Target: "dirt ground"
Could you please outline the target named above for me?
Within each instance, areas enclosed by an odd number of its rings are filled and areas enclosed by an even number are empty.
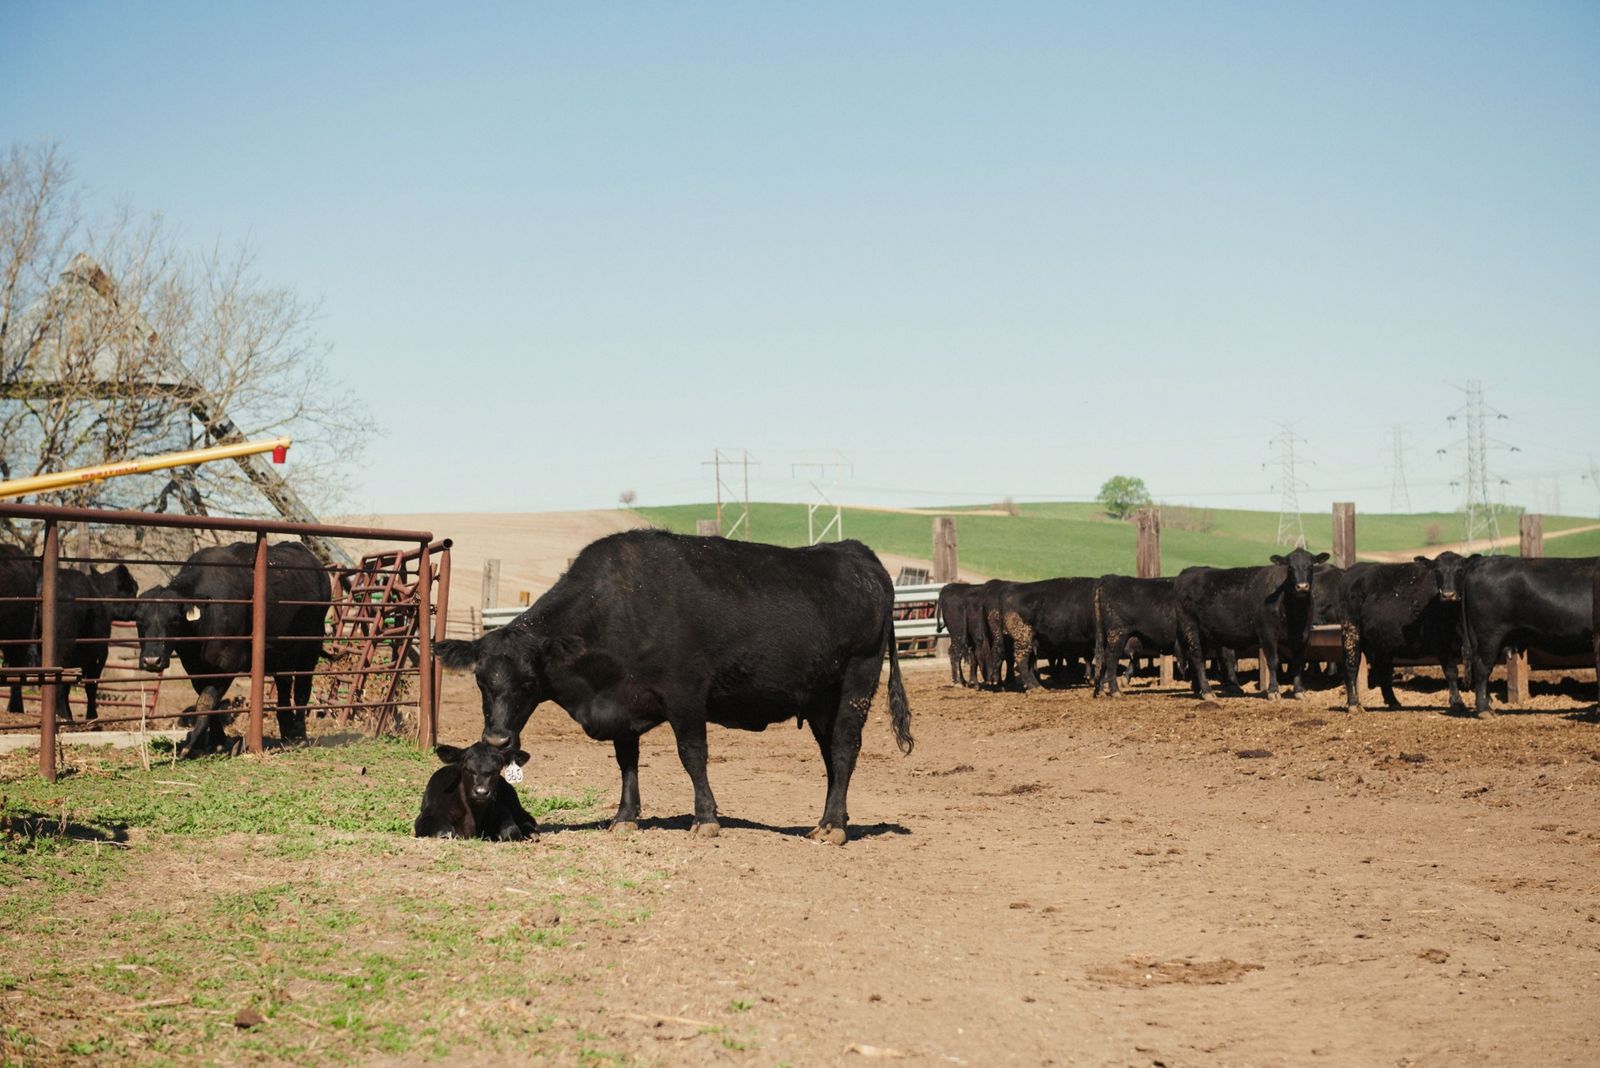
[[[245,835],[139,853],[116,884],[55,903],[52,934],[30,936],[17,976],[85,975],[72,999],[44,1005],[23,977],[0,1005],[60,1060],[106,1018],[188,998],[181,948],[197,934],[168,920],[193,915],[231,955],[216,975],[261,974],[237,939],[278,937],[318,902],[357,917],[334,957],[359,983],[369,951],[446,928],[484,945],[501,994],[425,1017],[453,975],[483,981],[470,948],[412,986],[401,1028],[428,1026],[454,1044],[410,1047],[382,1063],[762,1064],[1432,1065],[1600,1063],[1600,735],[1590,685],[1537,694],[1532,710],[1477,720],[1443,715],[1440,691],[1401,690],[1408,711],[1345,714],[1331,691],[1273,705],[1252,695],[1205,708],[1175,689],[1094,702],[1081,687],[1020,695],[954,689],[943,665],[924,660],[906,668],[917,744],[910,758],[895,752],[880,693],[850,796],[853,840],[841,849],[804,840],[821,809],[825,776],[808,731],[712,732],[712,777],[723,818],[716,840],[686,833],[692,793],[665,728],[646,736],[641,770],[642,830],[618,837],[603,829],[618,789],[612,755],[552,706],[540,708],[525,735],[529,795],[598,796],[598,806],[546,816],[540,842],[502,845],[368,838],[308,853]],[[270,1029],[250,1047],[225,1024],[201,1059],[312,1063],[374,1057],[348,1049],[316,1014],[320,993],[286,987],[253,995],[235,983],[211,1011],[225,1022],[239,1003],[278,1004]],[[441,740],[469,742],[482,723],[471,677],[447,675]],[[83,925],[149,930],[149,959],[122,965]],[[216,900],[260,887],[285,887],[280,908],[247,921],[214,910]],[[557,923],[560,938],[516,964],[503,955],[507,930]]]
[[[695,1039],[694,1022],[716,1019],[731,1001],[753,1006],[739,1022],[760,1063],[816,1064],[887,1058],[934,1064],[1335,1065],[1600,1064],[1600,733],[1590,700],[1546,694],[1528,711],[1477,720],[1442,715],[1442,695],[1401,692],[1413,710],[1350,715],[1334,708],[1334,692],[1274,705],[1252,695],[1209,709],[1174,691],[1092,702],[1083,690],[981,695],[951,687],[945,668],[926,662],[907,673],[918,745],[909,759],[895,752],[879,699],[850,796],[854,840],[838,849],[802,839],[821,809],[824,776],[808,731],[713,732],[712,781],[724,819],[718,840],[691,839],[684,829],[692,795],[665,729],[647,737],[641,774],[647,819],[640,833],[620,838],[587,826],[544,836],[665,870],[667,882],[648,922],[619,936],[593,938],[570,961],[591,974],[619,976],[582,1016],[611,1046],[648,1061],[677,1064],[737,1055]],[[617,789],[610,748],[586,739],[559,709],[541,708],[529,732],[531,782],[599,787],[608,807]],[[470,679],[451,679],[445,738],[474,737],[478,724]]]

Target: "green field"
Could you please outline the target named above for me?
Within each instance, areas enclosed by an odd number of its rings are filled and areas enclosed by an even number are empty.
[[[1097,505],[1084,503],[1024,503],[1018,516],[966,515],[957,507],[959,555],[962,566],[995,577],[1026,581],[1057,576],[1132,573],[1136,538],[1132,523],[1109,519]],[[1277,516],[1276,512],[1176,507],[1163,509],[1162,570],[1170,576],[1191,565],[1242,566],[1263,563],[1276,551]],[[1457,512],[1396,515],[1357,515],[1357,541],[1360,551],[1392,551],[1460,540],[1463,522]],[[880,551],[924,558],[931,554],[931,516],[846,508],[844,533]],[[792,547],[807,542],[807,508],[799,504],[756,503],[751,506],[752,531],[758,540]],[[715,517],[714,504],[638,508],[639,515],[656,525],[675,532],[694,533],[696,520]],[[1600,551],[1600,531],[1549,542],[1550,555],[1589,555]],[[1303,518],[1308,546],[1316,552],[1330,548],[1331,516],[1308,515]],[[1581,517],[1545,516],[1546,532],[1595,522]],[[1507,515],[1501,529],[1515,532],[1515,516]]]

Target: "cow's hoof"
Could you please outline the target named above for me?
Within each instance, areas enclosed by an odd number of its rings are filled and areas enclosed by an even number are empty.
[[[709,838],[719,837],[720,831],[720,826],[715,820],[709,820],[694,823],[690,830],[692,835]]]
[[[1292,699],[1298,701],[1302,701],[1306,699],[1305,693],[1297,689],[1288,695]]]
[[[609,829],[613,834],[620,835],[627,835],[638,831],[638,823],[632,820],[614,820],[610,825]]]
[[[819,826],[806,835],[809,840],[824,844],[841,846],[846,843],[848,836],[846,831],[843,827]]]
[[[1351,714],[1362,713],[1364,712],[1364,708],[1359,704],[1351,704],[1347,706],[1346,712]]]
[[[1282,694],[1276,691],[1270,691],[1265,694],[1266,699],[1271,702],[1278,702],[1282,700]]]

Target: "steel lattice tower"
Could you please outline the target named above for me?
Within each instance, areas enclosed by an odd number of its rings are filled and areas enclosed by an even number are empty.
[[[1504,420],[1508,417],[1486,405],[1481,381],[1471,379],[1464,388],[1466,399],[1462,407],[1448,417],[1446,422],[1453,424],[1458,419],[1464,419],[1467,436],[1452,447],[1464,447],[1466,467],[1463,477],[1466,492],[1463,506],[1465,541],[1470,542],[1489,538],[1488,552],[1495,552],[1494,540],[1499,538],[1498,509],[1490,498],[1490,482],[1504,486],[1505,481],[1492,473],[1488,465],[1488,456],[1491,445],[1516,451],[1516,447],[1488,438],[1487,425],[1491,417]]]
[[[1294,433],[1292,422],[1280,423],[1280,431],[1271,441],[1277,451],[1279,472],[1277,487],[1280,494],[1280,508],[1276,544],[1283,546],[1303,547],[1305,543],[1304,531],[1298,501],[1298,490],[1302,485],[1297,478],[1295,449],[1297,441],[1302,440]]]
[[[1390,506],[1391,512],[1397,514],[1410,512],[1411,505],[1404,467],[1404,443],[1405,431],[1403,425],[1397,423],[1391,430],[1392,444],[1392,477]]]

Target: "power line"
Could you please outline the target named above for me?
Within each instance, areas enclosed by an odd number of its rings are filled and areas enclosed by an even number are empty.
[[[1498,507],[1490,501],[1490,483],[1495,483],[1503,493],[1507,481],[1491,471],[1487,462],[1490,446],[1516,452],[1516,447],[1488,437],[1487,426],[1490,417],[1504,421],[1508,416],[1486,405],[1481,380],[1470,380],[1463,390],[1467,398],[1462,407],[1446,418],[1452,426],[1458,418],[1464,421],[1466,435],[1464,439],[1437,451],[1442,455],[1454,448],[1465,452],[1465,470],[1460,483],[1465,485],[1465,497],[1463,505],[1465,540],[1471,542],[1481,539],[1490,539],[1489,553],[1495,552],[1494,542],[1499,536]]]
[[[730,538],[741,531],[744,540],[751,540],[750,504],[749,499],[749,467],[752,461],[747,450],[741,449],[737,460],[733,455],[734,450],[714,449],[713,459],[702,462],[703,466],[713,466],[716,489],[716,519],[719,535]],[[730,507],[736,504],[740,506],[739,515],[730,526],[724,527],[725,496]],[[735,464],[741,469],[742,483],[737,489],[727,481],[732,475]],[[725,465],[729,473],[726,477],[723,472]]]
[[[1298,500],[1298,492],[1304,485],[1297,479],[1295,447],[1297,442],[1304,442],[1293,432],[1293,422],[1279,423],[1280,431],[1271,441],[1277,452],[1279,475],[1276,488],[1280,497],[1280,504],[1276,545],[1302,547],[1306,544]]]
[[[791,477],[798,477],[799,470],[810,472],[807,478],[811,493],[808,503],[808,544],[814,545],[826,539],[831,529],[837,542],[843,540],[843,519],[839,480],[842,471],[853,478],[853,465],[840,453],[835,453],[835,461],[796,463],[791,465]],[[834,513],[819,532],[815,527],[817,512],[831,507]],[[831,491],[823,485],[831,482]]]
[[[1390,495],[1390,511],[1395,514],[1408,513],[1412,510],[1404,467],[1404,440],[1406,432],[1402,424],[1395,424],[1391,429],[1392,445],[1392,477]]]

